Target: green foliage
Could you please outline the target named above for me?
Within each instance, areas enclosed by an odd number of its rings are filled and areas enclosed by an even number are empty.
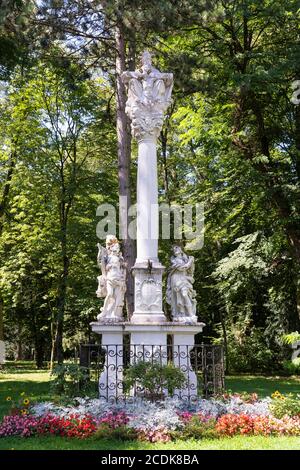
[[[205,336],[225,341],[229,361],[236,370],[267,370],[284,358],[278,343],[287,332],[299,330],[299,295],[300,129],[299,108],[290,102],[292,81],[299,78],[299,5],[297,0],[246,0],[242,2],[209,2],[196,0],[143,2],[139,1],[107,2],[42,1],[38,17],[31,1],[6,2],[0,17],[0,73],[9,81],[1,83],[0,110],[0,277],[4,316],[4,327],[10,357],[30,357],[34,348],[37,364],[49,359],[58,321],[63,331],[63,345],[69,355],[76,344],[90,339],[90,321],[95,318],[100,303],[95,297],[97,269],[95,261],[95,209],[100,202],[116,203],[118,196],[118,171],[115,114],[115,25],[122,17],[127,65],[134,66],[130,53],[138,57],[146,34],[148,46],[157,52],[153,62],[160,70],[174,72],[174,101],[168,112],[158,144],[159,195],[161,202],[188,204],[205,202],[205,242],[202,250],[195,251],[195,284],[200,319],[206,323]],[[169,260],[171,240],[161,240],[159,257],[167,265]],[[131,168],[132,197],[135,201],[136,144],[134,143]],[[34,29],[28,27],[33,16]]]
[[[241,322],[228,329],[227,344],[227,355],[226,359],[228,368],[231,372],[254,372],[252,371],[268,372],[278,370],[279,366],[275,351],[271,349],[267,342],[263,332],[261,329],[255,328],[245,322],[244,324]]]
[[[115,428],[103,422],[98,428],[94,435],[93,434],[93,439],[97,440],[108,439],[114,439],[119,441],[123,441],[136,440],[137,438],[137,432],[136,430],[125,425],[115,427]]]
[[[295,331],[295,332],[290,333],[283,336],[282,339],[283,343],[288,345],[292,345],[294,343],[298,341],[300,341],[300,333],[297,332],[299,331]]]
[[[183,372],[172,364],[162,364],[154,362],[140,361],[132,365],[126,370],[125,377],[125,385],[127,389],[129,389],[134,386],[141,387],[145,396],[150,398],[159,396],[164,397],[164,389],[166,389],[171,396],[176,388],[182,388],[184,385],[186,380]]]
[[[216,421],[213,419],[207,420],[205,421],[196,415],[195,415],[185,424],[184,428],[177,433],[176,431],[172,433],[173,437],[181,436],[182,439],[197,439],[195,440],[204,439],[215,439],[219,437],[216,431],[215,426]]]
[[[66,363],[67,364],[58,365],[54,368],[51,374],[54,378],[51,383],[51,388],[54,394],[62,394],[68,397],[72,397],[77,396],[82,394],[86,394],[90,387],[90,378],[88,369],[84,367],[80,366],[76,364]]]
[[[280,395],[277,397],[273,398],[270,408],[273,414],[277,418],[282,418],[286,415],[290,417],[300,415],[300,396],[298,395],[288,394],[290,395]]]
[[[283,368],[286,373],[290,375],[296,375],[294,374],[300,375],[300,358],[298,357],[292,360],[287,360],[283,361]]]

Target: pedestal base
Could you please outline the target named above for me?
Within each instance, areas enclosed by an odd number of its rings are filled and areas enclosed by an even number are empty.
[[[136,324],[151,323],[164,323],[167,321],[164,313],[162,309],[162,275],[164,268],[160,263],[150,260],[147,262],[136,263],[133,269],[133,273],[135,281],[135,303],[134,301],[135,309],[130,322]]]
[[[123,324],[105,324],[99,322],[95,323],[92,323],[92,330],[102,335],[102,346],[106,353],[103,370],[99,378],[99,398],[103,398],[109,401],[116,401],[123,396],[123,366],[124,368],[123,359]]]
[[[184,386],[175,390],[173,395],[181,399],[190,400],[197,397],[198,392],[197,369],[198,371],[197,360],[200,366],[201,359],[198,355],[199,351],[191,352],[195,344],[194,338],[196,334],[203,331],[204,323],[188,324],[180,324],[172,322],[166,322],[162,324],[135,324],[128,322],[113,324],[95,322],[91,324],[94,332],[102,335],[102,345],[107,352],[103,371],[99,381],[99,396],[108,400],[117,400],[124,397],[123,388],[123,372],[124,368],[123,355],[123,334],[130,334],[130,342],[129,351],[130,363],[134,364],[140,361],[156,362],[162,365],[171,362],[184,373],[186,380]],[[168,334],[172,336],[172,342],[168,344],[167,339]]]

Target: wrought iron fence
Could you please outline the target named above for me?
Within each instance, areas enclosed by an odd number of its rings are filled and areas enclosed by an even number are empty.
[[[153,401],[166,396],[171,396],[190,401],[196,400],[199,396],[206,397],[217,395],[224,391],[224,354],[223,347],[218,345],[197,344],[193,346],[189,345],[132,345],[128,344],[118,345],[114,344],[102,346],[93,344],[80,345],[79,354],[80,365],[88,368],[96,386],[99,390],[99,396],[111,401],[131,400],[135,397],[145,397]]]

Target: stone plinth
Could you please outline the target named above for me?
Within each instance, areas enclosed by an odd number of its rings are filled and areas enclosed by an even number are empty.
[[[114,401],[123,395],[123,334],[124,328],[123,324],[117,323],[118,324],[108,323],[95,322],[91,323],[92,331],[102,335],[102,346],[106,353],[104,367],[99,379],[99,398],[104,398],[109,401]]]
[[[165,323],[166,319],[162,307],[162,275],[164,268],[159,262],[153,263],[149,261],[149,263],[136,263],[132,271],[135,281],[135,302],[134,300],[135,309],[131,321],[133,324],[140,323]]]
[[[161,364],[165,364],[170,361],[184,373],[186,377],[186,383],[184,388],[175,390],[175,396],[185,399],[197,396],[197,391],[198,387],[196,375],[191,363],[190,356],[191,351],[195,343],[194,338],[196,334],[202,332],[205,324],[200,322],[193,324],[181,324],[172,322],[158,323],[140,323],[134,324],[130,322],[125,322],[112,324],[97,322],[91,323],[92,331],[102,335],[102,345],[107,352],[105,362],[104,370],[100,376],[99,385],[99,392],[100,396],[109,400],[114,400],[123,396],[123,388],[122,384],[123,376],[123,334],[130,334],[130,361],[132,364],[140,361],[156,361]],[[167,345],[167,336],[172,335],[172,345]]]

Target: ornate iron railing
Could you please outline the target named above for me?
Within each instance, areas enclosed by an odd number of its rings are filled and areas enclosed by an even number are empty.
[[[224,391],[224,356],[223,347],[218,345],[197,344],[193,346],[189,345],[167,345],[163,346],[151,345],[132,345],[128,344],[118,345],[107,345],[103,346],[92,344],[80,345],[79,353],[80,365],[88,368],[98,387],[100,396],[110,401],[130,400],[137,396],[155,400],[167,395],[190,401],[196,400],[199,396],[206,397],[217,395]],[[142,385],[143,380],[136,380],[134,384],[128,387],[127,383],[128,371],[136,364],[141,362],[154,365],[158,375],[156,392]],[[184,374],[184,384],[177,388],[167,389],[159,386],[159,373],[166,364],[172,364]]]

